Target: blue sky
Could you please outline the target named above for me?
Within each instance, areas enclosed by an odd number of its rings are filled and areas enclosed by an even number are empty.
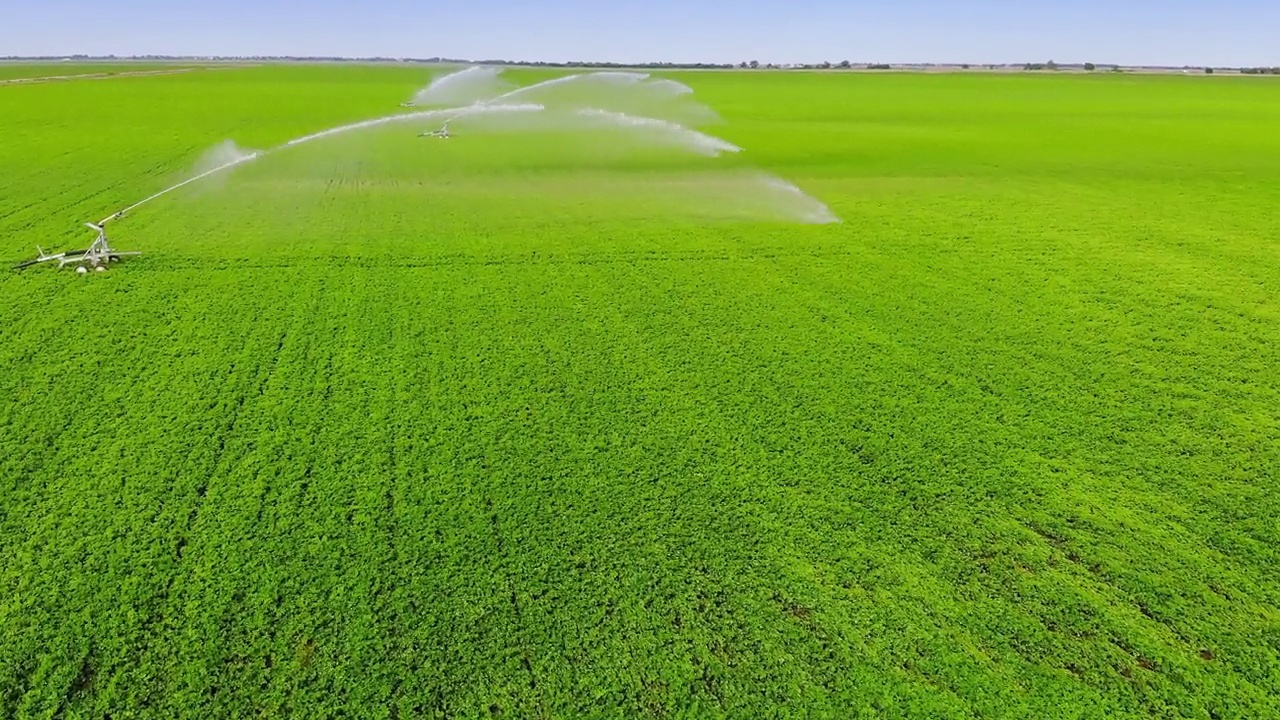
[[[976,0],[955,3],[938,0],[788,0],[721,2],[698,0],[651,0],[647,2],[463,0],[451,3],[416,0],[327,0],[271,2],[266,0],[15,0],[0,16],[0,55],[99,54],[209,54],[438,56],[540,60],[767,62],[1010,62],[1041,61],[1151,64],[1280,65],[1280,0],[1233,0],[1191,3],[1184,0],[1069,0],[1053,3]]]

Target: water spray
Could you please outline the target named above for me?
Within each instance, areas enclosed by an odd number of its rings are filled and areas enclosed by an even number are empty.
[[[556,89],[567,90],[580,85],[648,92],[650,99],[670,100],[691,95],[693,90],[683,83],[667,79],[652,80],[646,72],[604,71],[566,75],[510,90],[498,81],[501,68],[472,67],[438,78],[402,106],[411,107],[448,100],[461,105],[396,114],[347,124],[295,138],[269,150],[241,154],[229,141],[216,149],[216,166],[164,189],[94,223],[86,223],[97,235],[87,249],[50,254],[37,246],[38,257],[17,265],[17,269],[54,261],[60,266],[76,265],[77,272],[100,271],[125,256],[140,255],[138,251],[120,252],[110,247],[105,227],[141,206],[191,184],[278,151],[336,135],[395,123],[442,120],[438,130],[422,132],[419,137],[451,138],[450,123],[472,116],[541,113],[547,110],[546,102],[512,102],[518,99]],[[586,105],[570,97],[566,103],[569,113],[556,118],[576,117],[587,122],[655,132],[682,148],[708,156],[740,152],[740,147],[672,120]],[[804,222],[839,222],[825,205],[779,177],[767,176],[765,185],[804,206]],[[703,120],[716,114],[697,103],[683,108],[703,111]],[[220,160],[230,154],[231,160]]]
[[[294,139],[272,150],[240,154],[229,160],[140,200],[94,223],[84,223],[98,234],[87,249],[48,253],[38,245],[36,258],[18,264],[14,269],[19,270],[39,264],[57,262],[59,268],[75,264],[78,273],[83,274],[90,270],[105,271],[109,263],[117,262],[124,257],[140,255],[139,251],[120,252],[111,248],[106,232],[107,224],[120,219],[140,207],[179,189],[279,150],[333,135],[390,123],[441,117],[446,118],[444,127],[436,133],[436,137],[448,137],[448,123],[457,117],[481,113],[526,112],[543,110],[541,105],[524,104],[520,105],[494,105],[474,106],[400,114],[345,125]]]
[[[616,82],[631,85],[647,80],[650,76],[644,73],[617,71],[600,71],[600,72],[572,74],[543,81],[504,93],[485,102],[496,103],[531,94],[551,88],[586,81],[593,81]]]
[[[665,135],[675,143],[700,154],[714,156],[724,153],[740,153],[741,148],[719,138],[686,127],[673,122],[594,108],[583,108],[576,111],[576,115],[583,118],[600,121],[606,124],[627,128],[633,128],[657,131]]]
[[[544,110],[544,106],[539,104],[525,103],[523,104],[479,104],[450,108],[428,110],[391,115],[348,124],[310,134],[289,141],[270,152],[311,142],[319,139],[354,131],[398,123],[441,119],[447,123],[463,117],[491,114],[534,113]]]
[[[469,104],[497,96],[513,87],[500,78],[503,68],[484,66],[473,66],[435,78],[426,88],[417,92],[409,102],[401,103],[401,107],[432,106],[452,106]]]
[[[264,153],[254,152],[213,168],[163,190],[115,213],[98,223],[104,225],[108,222],[122,217],[133,210],[160,197],[197,181],[260,157]]]

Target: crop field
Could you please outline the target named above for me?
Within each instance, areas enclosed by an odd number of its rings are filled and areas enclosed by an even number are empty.
[[[743,149],[717,158],[633,144],[620,134],[460,126],[448,141],[416,137],[431,124],[390,124],[283,148],[145,204],[110,226],[113,245],[146,254],[87,277],[45,266],[0,274],[0,718],[534,718],[539,717],[1280,718],[1280,85],[1264,78],[744,72],[670,73],[724,120],[701,129]],[[387,115],[432,78],[428,69],[397,66],[267,66],[210,72],[0,86],[0,258],[16,263],[44,249],[83,247],[91,233],[81,226],[185,179],[218,142],[261,151],[335,126]],[[840,223],[802,223],[757,191],[764,172],[826,204]],[[551,74],[509,70],[510,82],[532,84]]]

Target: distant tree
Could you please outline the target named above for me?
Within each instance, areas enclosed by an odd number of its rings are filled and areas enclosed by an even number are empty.
[[[849,69],[850,67],[850,61],[846,60],[840,62],[839,67],[842,69]]]
[[[1044,69],[1051,70],[1057,70],[1058,66],[1054,60],[1050,60],[1043,65]]]
[[[1096,64],[1089,62],[1085,62],[1083,68],[1087,71],[1092,71],[1096,70]]]
[[[891,69],[891,65],[882,63],[880,64],[869,64],[865,67],[870,70],[887,70]]]
[[[966,63],[962,63],[964,64],[961,64],[961,68],[966,70],[970,68],[970,64]]]
[[[1205,67],[1204,70],[1205,74],[1212,74],[1215,72],[1213,67]]]
[[[820,63],[818,67],[822,69],[830,69],[831,67],[831,63],[826,61]]]
[[[738,68],[743,69],[749,68],[748,67],[748,63],[745,61],[743,61],[738,64]]]
[[[751,60],[749,66],[752,69],[758,69],[759,67],[759,62],[756,60]]]

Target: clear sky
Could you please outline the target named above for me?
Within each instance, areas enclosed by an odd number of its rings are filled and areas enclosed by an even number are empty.
[[[610,2],[606,0],[458,0],[449,4],[432,0],[13,0],[0,15],[0,55],[117,54],[233,55],[442,56],[475,59],[543,60],[761,62],[1015,62],[1040,61],[1183,65],[1280,65],[1280,0],[1163,0],[1063,0],[1051,3],[1008,0],[789,0],[661,0]]]

